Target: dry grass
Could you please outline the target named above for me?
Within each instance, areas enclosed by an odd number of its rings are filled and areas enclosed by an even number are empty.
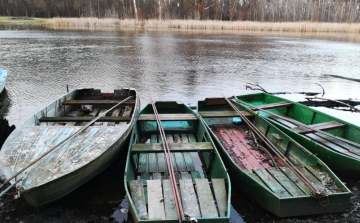
[[[192,20],[142,20],[136,21],[132,19],[127,19],[123,20],[108,18],[103,19],[93,18],[53,18],[44,23],[45,26],[56,28],[77,28],[84,27],[94,28],[101,27],[117,27],[140,28],[160,28],[183,29],[194,29],[217,30],[228,30],[251,31],[282,32],[325,32],[348,33],[360,33],[360,23],[328,23],[306,22],[262,22],[240,21],[236,21],[232,22],[228,21],[216,21],[208,20],[204,21]]]

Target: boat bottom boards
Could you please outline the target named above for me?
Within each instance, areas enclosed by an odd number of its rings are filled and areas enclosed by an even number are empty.
[[[250,136],[249,129],[243,124],[238,125],[234,124],[221,124],[217,125],[211,125],[209,126],[213,132],[218,138],[225,149],[230,156],[239,166],[242,169],[259,183],[282,198],[287,198],[311,195],[311,191],[299,177],[278,157],[273,154],[272,157],[280,168],[276,168],[268,155],[261,150],[254,146],[252,136]],[[302,173],[314,186],[318,191],[325,191],[328,195],[333,193],[342,192],[342,190],[336,186],[328,174],[317,169],[304,166],[296,166]]]
[[[175,177],[181,200],[184,213],[186,217],[201,218],[206,218],[227,217],[227,193],[225,183],[225,179],[215,179],[217,178],[208,179],[202,169],[200,158],[196,152],[172,152],[171,155]],[[173,193],[165,159],[165,155],[162,151],[155,153],[140,153],[139,158],[134,160],[137,162],[137,179],[128,182],[131,196],[140,219],[147,220],[178,220]],[[166,134],[168,143],[187,143],[196,142],[194,134]],[[161,143],[161,135],[153,134],[149,139],[145,140],[149,143]]]

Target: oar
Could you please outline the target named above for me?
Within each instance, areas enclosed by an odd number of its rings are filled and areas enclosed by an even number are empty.
[[[257,107],[253,105],[243,101],[234,96],[236,102],[249,106],[250,108],[254,108],[258,110],[269,114],[276,117],[287,121],[291,123],[306,129],[308,129],[318,133],[323,134],[330,137],[337,139],[346,143],[354,146],[358,148],[360,148],[360,144],[350,141],[345,139],[320,130],[315,129],[308,126],[302,123],[276,114],[260,108],[257,108]]]
[[[43,155],[36,159],[26,166],[12,176],[1,185],[0,184],[0,189],[2,188],[13,179],[17,176],[36,163],[51,152],[58,148],[76,136],[81,132],[91,125],[107,113],[114,109],[121,104],[131,99],[134,96],[130,96],[128,97],[117,104],[108,110],[104,112],[81,128],[72,135],[69,136],[58,144],[53,147],[43,154]],[[5,189],[8,190],[15,185],[18,181],[17,182],[10,186],[10,188]]]

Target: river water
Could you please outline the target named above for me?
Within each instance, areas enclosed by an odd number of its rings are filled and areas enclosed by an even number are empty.
[[[337,99],[360,98],[360,83],[328,76],[333,75],[360,79],[360,45],[359,41],[335,35],[319,36],[285,35],[203,31],[173,30],[110,30],[103,31],[65,30],[51,30],[31,27],[17,29],[12,26],[0,26],[0,67],[8,70],[8,76],[5,95],[5,115],[11,124],[19,125],[34,113],[65,93],[68,85],[70,89],[93,87],[108,91],[121,87],[132,87],[139,90],[142,106],[148,103],[148,92],[156,100],[178,100],[190,105],[196,105],[197,101],[209,97],[214,97],[247,94],[257,92],[245,89],[246,83],[257,83],[269,92],[322,92],[320,85],[325,89],[325,97]],[[119,222],[128,217],[119,208],[127,206],[123,184],[124,160],[120,159],[100,176],[82,187],[60,204],[66,208],[90,212],[96,215],[112,216]],[[247,205],[252,202],[234,187],[233,200],[232,222],[241,222],[261,219],[267,214],[255,205]],[[330,109],[320,108],[320,110],[336,115],[350,122],[360,125],[360,115],[355,113],[336,111]],[[304,95],[281,95],[294,100],[304,100]]]

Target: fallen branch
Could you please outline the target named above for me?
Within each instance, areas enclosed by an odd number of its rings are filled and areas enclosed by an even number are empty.
[[[358,82],[360,82],[360,79],[350,78],[345,77],[337,75],[325,75],[328,76],[336,78],[344,79],[353,81]]]
[[[342,107],[344,106],[339,106],[339,104],[349,107],[353,110],[360,112],[360,109],[359,109],[353,106],[360,105],[360,101],[341,100],[327,99],[328,98],[316,97],[316,96],[313,98],[305,98],[307,99],[309,103],[303,102],[298,102],[300,103],[309,106],[314,106],[333,107]],[[325,103],[317,102],[313,101],[313,99],[325,100],[326,101]]]
[[[247,91],[247,89],[255,90],[259,90],[265,93],[270,93],[268,92],[257,83],[255,84],[251,83],[247,83],[248,85],[245,85]],[[250,86],[249,85],[252,85],[257,87],[259,88],[253,88]]]
[[[303,94],[307,96],[314,96],[320,94],[321,94],[321,92],[269,92],[267,91],[257,83],[255,84],[251,83],[247,83],[247,85],[245,85],[246,89],[254,90],[258,90],[263,92],[266,93],[274,95],[283,94]],[[318,85],[322,88],[323,92],[322,91],[322,97],[325,93],[325,91],[324,89],[321,85],[316,83]],[[251,87],[254,86],[256,87]],[[251,85],[253,86],[250,86]]]

